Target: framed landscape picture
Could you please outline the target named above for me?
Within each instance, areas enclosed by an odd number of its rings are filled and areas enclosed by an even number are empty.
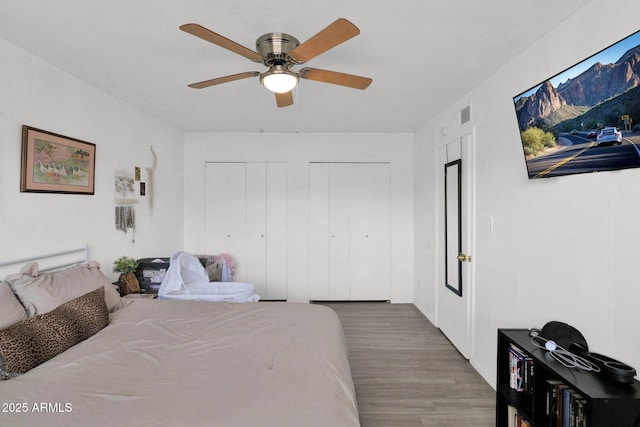
[[[46,192],[51,193],[94,194],[95,165],[96,145],[91,143],[23,125],[22,139],[21,192]]]

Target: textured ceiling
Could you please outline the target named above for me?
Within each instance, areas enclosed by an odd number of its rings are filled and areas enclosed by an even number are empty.
[[[67,72],[163,121],[184,131],[283,132],[412,132],[437,113],[443,102],[451,104],[585,4],[585,0],[399,0],[326,0],[319,2],[280,0],[265,2],[254,0],[99,0],[0,0],[0,36]],[[184,23],[195,22],[254,50],[257,37],[269,32],[286,32],[303,42],[339,17],[344,17],[360,28],[360,35],[309,61],[306,66],[372,77],[373,84],[365,91],[305,80],[297,87],[294,107],[275,108],[274,96],[260,85],[257,78],[241,80],[200,90],[188,88],[186,84],[247,71],[265,71],[263,66],[177,29]]]

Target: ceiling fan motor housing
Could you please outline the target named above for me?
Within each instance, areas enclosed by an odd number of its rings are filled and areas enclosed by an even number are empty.
[[[276,32],[277,33],[268,33],[258,38],[256,42],[256,51],[265,58],[263,62],[266,66],[283,65],[287,66],[294,63],[289,54],[301,43],[296,38],[288,34]]]

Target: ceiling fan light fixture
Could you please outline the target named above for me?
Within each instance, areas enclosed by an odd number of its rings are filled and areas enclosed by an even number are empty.
[[[260,75],[260,81],[266,88],[275,93],[285,93],[290,91],[295,88],[298,83],[299,79],[298,75],[282,65],[274,65],[266,72]]]

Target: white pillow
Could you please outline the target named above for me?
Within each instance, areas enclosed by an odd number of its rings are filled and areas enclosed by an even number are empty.
[[[27,313],[24,308],[15,295],[8,283],[0,282],[0,330],[4,329],[18,322],[27,318]]]
[[[105,301],[110,312],[117,310],[120,306],[120,296],[106,276],[101,272],[99,263],[92,261],[88,263],[78,264],[65,270],[48,273],[39,273],[37,263],[31,263],[24,266],[20,273],[9,276],[6,279],[25,308],[29,317],[51,311],[60,305],[96,289],[102,285],[105,289]]]

